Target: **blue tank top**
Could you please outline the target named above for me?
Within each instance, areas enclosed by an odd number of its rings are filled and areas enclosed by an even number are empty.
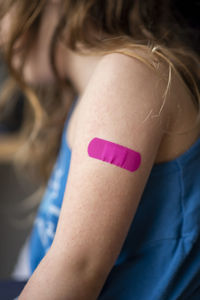
[[[157,164],[153,166],[142,196],[141,200],[120,253],[108,277],[98,298],[100,300],[187,300],[200,300],[200,137],[188,150],[177,158],[167,162]],[[66,141],[66,133],[69,116],[65,124],[59,153],[35,222],[30,242],[30,264],[33,271],[51,246],[55,233],[67,180],[70,162],[71,152]]]

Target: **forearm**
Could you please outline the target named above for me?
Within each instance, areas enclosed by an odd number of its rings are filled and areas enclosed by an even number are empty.
[[[19,300],[35,299],[40,300],[58,300],[84,300],[88,299],[93,300],[97,299],[102,287],[105,280],[100,274],[95,274],[91,267],[90,271],[82,265],[76,266],[76,264],[71,262],[70,263],[66,263],[63,258],[56,259],[54,253],[49,252],[46,256],[42,261],[28,282],[21,294]]]

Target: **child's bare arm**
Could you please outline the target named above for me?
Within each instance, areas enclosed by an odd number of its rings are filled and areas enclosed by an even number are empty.
[[[110,271],[116,261],[133,219],[163,136],[163,127],[171,112],[171,105],[167,102],[158,116],[163,101],[162,97],[167,84],[144,65],[136,60],[120,54],[112,54],[106,56],[100,61],[80,102],[79,117],[74,138],[70,169],[65,193],[57,230],[52,247],[42,261],[26,286],[19,299],[38,299],[92,300],[97,298]],[[88,145],[95,136],[129,148],[141,154],[141,163],[138,169],[133,172],[109,163],[88,156]]]

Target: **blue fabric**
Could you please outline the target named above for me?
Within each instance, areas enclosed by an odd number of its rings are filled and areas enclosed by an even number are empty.
[[[156,164],[153,167],[138,208],[119,256],[112,269],[99,296],[99,300],[165,300],[190,299],[195,300],[200,299],[200,137],[188,150],[177,158],[168,162]],[[60,151],[35,223],[30,245],[32,271],[36,268],[38,263],[48,250],[52,242],[55,232],[67,179],[71,152],[65,138],[68,120],[65,125]]]

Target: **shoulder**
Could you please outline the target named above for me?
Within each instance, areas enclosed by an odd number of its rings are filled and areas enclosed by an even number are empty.
[[[145,84],[146,88],[151,87],[152,89],[152,83],[159,81],[160,85],[157,86],[157,89],[162,88],[161,82],[165,88],[168,80],[169,70],[168,66],[162,62],[157,60],[156,62],[157,66],[153,65],[153,59],[146,52],[142,51],[128,51],[126,50],[122,53],[112,53],[104,55],[99,62],[93,76],[101,76],[106,79],[111,78],[116,80],[120,80],[121,83],[126,82],[130,89],[136,84]],[[147,79],[148,77],[148,81],[144,81]]]
[[[130,120],[137,114],[137,121],[143,123],[146,119],[153,119],[157,121],[163,119],[164,122],[172,117],[173,109],[172,104],[166,92],[168,88],[169,70],[166,66],[161,66],[162,70],[157,72],[141,61],[137,58],[138,52],[134,58],[134,52],[132,57],[130,56],[119,53],[112,53],[104,56],[102,58],[95,69],[81,100],[82,104],[80,110],[80,114],[85,113],[86,109],[92,112],[93,109],[96,113],[96,118],[109,115],[110,121],[112,117],[118,120],[123,117]],[[162,71],[162,76],[159,75]]]

